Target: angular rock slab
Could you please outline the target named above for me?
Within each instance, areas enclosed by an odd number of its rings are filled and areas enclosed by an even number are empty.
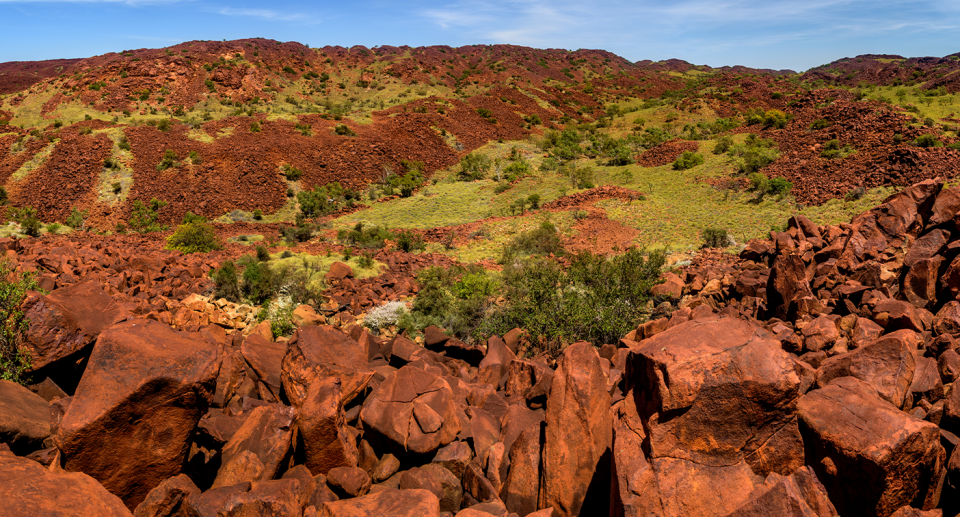
[[[0,442],[5,443],[10,446],[13,451],[21,455],[43,448],[42,443],[51,433],[51,417],[49,404],[42,398],[21,385],[5,380],[0,380]]]
[[[38,463],[24,458],[17,457],[8,452],[0,452],[0,501],[2,501],[2,514],[21,517],[64,517],[87,516],[110,517],[128,517],[132,515],[119,498],[109,492],[94,479],[83,473],[50,472]]]
[[[360,417],[365,427],[386,439],[395,449],[421,454],[432,452],[454,440],[461,429],[461,424],[451,387],[442,377],[413,366],[406,366],[395,372],[391,372],[365,401]]]
[[[373,372],[367,368],[367,354],[362,345],[348,335],[328,325],[302,327],[298,328],[294,338],[288,344],[287,351],[282,360],[281,377],[284,391],[294,407],[300,407],[305,399],[308,386],[316,379],[328,376],[336,376],[340,379],[343,404],[348,403],[362,391],[373,376]]]
[[[440,513],[439,508],[440,502],[436,495],[427,490],[419,489],[400,490],[396,489],[386,489],[376,493],[343,501],[325,502],[318,510],[318,516],[323,517],[365,517],[369,516],[416,517],[439,517]]]
[[[902,506],[910,505],[925,509],[935,508],[939,498],[938,485],[944,472],[947,455],[940,443],[940,431],[936,425],[915,418],[899,410],[878,395],[870,385],[852,377],[841,377],[822,388],[810,392],[800,398],[797,409],[808,461],[827,490],[839,513],[845,516],[889,515]]]
[[[104,329],[117,322],[130,316],[129,312],[121,308],[113,297],[105,292],[96,281],[86,281],[55,290],[47,295],[31,295],[25,302],[23,308],[25,316],[30,323],[29,329],[26,333],[25,346],[31,351],[32,367],[35,370],[79,352],[93,343]]]
[[[221,467],[213,484],[215,488],[224,487],[244,482],[251,482],[273,479],[277,472],[283,459],[287,456],[291,446],[295,413],[293,409],[279,404],[270,404],[254,408],[243,424],[222,449]]]
[[[836,378],[848,376],[857,378],[871,385],[881,397],[897,407],[901,407],[908,392],[914,377],[916,361],[914,354],[920,337],[911,330],[903,329],[883,336],[876,340],[865,344],[855,351],[829,358],[823,362],[817,372],[817,385],[823,387]]]
[[[215,345],[151,320],[130,320],[112,327],[101,333],[95,345],[84,374],[65,414],[55,441],[66,459],[64,467],[68,470],[85,472],[98,480],[111,492],[119,496],[129,508],[135,508],[151,490],[165,480],[179,473],[189,448],[189,441],[197,425],[206,402],[212,395],[218,367],[218,351]]]
[[[795,416],[795,409],[801,383],[796,363],[766,331],[746,321],[734,318],[717,318],[685,322],[640,343],[628,357],[627,376],[633,395],[628,397],[628,402],[636,405],[636,411],[647,423],[650,458],[681,458],[711,466],[731,465],[745,459],[761,477],[773,472],[787,475],[803,464],[803,445],[799,438]]]
[[[325,474],[333,468],[339,467],[356,466],[358,462],[358,451],[353,436],[347,429],[344,416],[340,381],[338,377],[329,376],[316,379],[309,385],[302,404],[298,411],[297,424],[304,441],[304,450],[306,457],[306,465],[314,475]]]
[[[543,474],[541,508],[553,507],[555,516],[579,515],[584,507],[605,514],[605,508],[601,508],[604,499],[609,499],[609,487],[601,486],[609,481],[609,451],[612,441],[610,410],[610,396],[607,390],[608,378],[601,365],[599,354],[591,343],[579,342],[571,345],[565,349],[553,379],[546,412],[545,444],[543,450]]]

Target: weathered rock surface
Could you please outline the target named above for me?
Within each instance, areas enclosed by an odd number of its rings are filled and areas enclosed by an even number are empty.
[[[5,380],[0,380],[0,443],[5,443],[15,452],[21,455],[43,448],[43,441],[51,435],[51,416],[49,404],[42,398],[21,385]]]

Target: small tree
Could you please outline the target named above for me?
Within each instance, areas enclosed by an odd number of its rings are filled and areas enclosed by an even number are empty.
[[[131,229],[139,233],[146,233],[166,230],[167,226],[159,224],[159,210],[168,204],[166,202],[153,197],[149,204],[145,204],[139,200],[134,201],[129,225]]]
[[[673,162],[673,170],[684,170],[689,169],[704,163],[704,158],[701,154],[690,151],[685,151]]]
[[[65,224],[75,230],[84,230],[85,226],[85,220],[88,214],[88,210],[81,211],[74,207],[71,212],[70,216],[66,217]]]
[[[211,225],[202,220],[196,220],[195,218],[190,221],[180,225],[172,235],[167,238],[166,249],[175,249],[185,253],[209,252],[215,250],[222,249],[222,244],[216,232]]]
[[[486,156],[476,153],[470,153],[462,158],[460,164],[460,170],[458,174],[459,179],[466,181],[470,181],[483,179],[492,167],[492,161]]]

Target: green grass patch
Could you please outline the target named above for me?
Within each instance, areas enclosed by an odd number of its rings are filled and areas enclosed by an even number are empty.
[[[60,140],[56,139],[41,150],[10,176],[13,181],[21,181],[29,176],[32,171],[42,166],[50,156]]]
[[[310,275],[307,283],[308,289],[323,290],[326,286],[324,277],[329,271],[334,262],[343,262],[350,266],[354,273],[354,277],[359,279],[377,276],[388,266],[383,263],[374,260],[372,268],[362,268],[359,262],[360,256],[354,256],[345,262],[340,254],[334,253],[329,256],[317,256],[304,253],[295,253],[284,259],[280,253],[270,255],[269,267],[276,272],[285,270],[291,273],[297,273],[301,271],[307,271]]]
[[[423,229],[469,223],[491,216],[490,201],[493,196],[493,181],[478,181],[474,182],[441,183],[423,188],[419,193],[407,198],[401,198],[382,203],[374,203],[368,208],[332,221],[335,228],[352,228],[357,222],[387,228],[402,228]]]

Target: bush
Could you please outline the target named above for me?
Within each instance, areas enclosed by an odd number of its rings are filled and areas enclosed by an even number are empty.
[[[19,223],[21,227],[21,231],[25,234],[32,237],[40,237],[40,231],[43,225],[37,216],[36,210],[30,206],[25,206],[21,208],[13,210],[10,218]]]
[[[176,161],[176,153],[172,150],[168,149],[165,152],[161,160],[156,167],[157,171],[163,171],[178,165]]]
[[[393,237],[396,242],[396,248],[407,253],[425,250],[426,244],[422,236],[419,234],[409,230],[395,230],[393,233]]]
[[[289,164],[283,164],[282,169],[283,173],[287,180],[292,181],[296,181],[300,179],[303,174],[302,170]]]
[[[152,198],[149,204],[145,204],[139,200],[134,200],[131,216],[129,223],[130,229],[139,233],[144,233],[162,231],[166,230],[168,226],[159,224],[159,210],[168,204],[164,201]]]
[[[343,243],[347,245],[354,245],[366,248],[384,248],[384,240],[394,238],[393,234],[385,229],[374,226],[365,227],[361,221],[351,230],[343,229],[338,232],[337,238]]]
[[[503,248],[501,256],[500,263],[506,264],[512,262],[520,255],[540,255],[550,254],[559,255],[564,252],[562,241],[555,225],[548,221],[543,221],[538,228],[519,234]]]
[[[820,130],[829,127],[831,123],[825,119],[821,119],[816,120],[810,124],[810,130]]]
[[[458,174],[459,179],[465,181],[471,181],[483,179],[492,167],[492,163],[489,158],[478,153],[470,153],[462,158],[460,164],[460,170]]]
[[[213,270],[211,274],[215,285],[214,298],[224,298],[231,302],[238,303],[240,300],[240,291],[239,282],[236,265],[232,261],[228,260],[223,264],[221,268]]]
[[[714,148],[713,153],[718,155],[728,152],[730,148],[733,144],[733,139],[729,136],[721,136],[717,141]]]
[[[0,186],[0,205],[4,205],[8,202],[9,198],[8,197],[8,193],[5,187],[6,186]]]
[[[88,210],[81,211],[74,207],[72,210],[70,215],[66,218],[65,223],[66,225],[75,230],[82,230],[84,227],[85,220],[88,214]]]
[[[4,258],[0,263],[0,379],[26,385],[29,380],[25,374],[32,366],[32,358],[29,350],[23,346],[23,340],[30,323],[23,313],[21,306],[26,297],[27,291],[40,290],[32,275],[18,272],[16,262]]]
[[[704,243],[702,247],[707,248],[726,248],[729,244],[729,234],[725,229],[711,228],[705,228],[702,232]]]
[[[392,301],[384,304],[369,311],[364,319],[364,326],[376,331],[386,328],[397,323],[398,320],[407,312],[406,307],[406,303],[401,301]]]
[[[527,201],[530,205],[532,209],[539,209],[541,201],[541,197],[538,193],[533,193],[528,196]]]
[[[188,158],[190,159],[192,165],[199,165],[202,163],[202,159],[197,151],[192,151],[188,154]]]
[[[270,257],[268,249],[263,245],[259,245],[255,247],[256,255],[257,260],[262,262],[269,261]]]
[[[684,151],[673,163],[673,170],[686,170],[702,164],[704,163],[704,158],[701,154],[690,151]]]
[[[334,133],[338,135],[345,136],[356,136],[356,133],[349,128],[349,127],[344,124],[337,124],[334,129]]]
[[[251,133],[257,133],[261,132],[261,125],[256,121],[255,121],[250,124],[249,129]]]
[[[594,187],[594,171],[592,167],[585,167],[577,168],[574,166],[569,169],[569,178],[573,187],[579,189],[589,189]]]
[[[855,150],[849,145],[845,145],[841,146],[839,140],[834,139],[829,141],[824,144],[820,155],[824,158],[829,159],[843,158],[855,153]]]
[[[54,222],[47,225],[46,229],[49,234],[57,234],[61,228],[61,224],[57,222]]]
[[[926,148],[935,147],[939,147],[943,145],[933,134],[923,134],[918,137],[913,141],[913,145],[920,147]]]
[[[255,209],[253,212],[253,219],[259,221],[263,219],[263,211],[260,209]]]
[[[222,249],[222,244],[216,232],[212,226],[204,222],[195,220],[178,226],[174,233],[167,238],[167,243],[166,248],[171,249],[178,250],[184,253],[204,253],[216,250]]]
[[[768,193],[773,195],[786,196],[792,189],[793,183],[781,177],[775,177],[770,180],[768,187]]]
[[[243,281],[241,289],[245,297],[255,304],[260,305],[274,294],[274,276],[267,262],[254,262],[246,265],[242,274]]]
[[[337,181],[323,186],[317,186],[312,190],[303,190],[297,194],[297,199],[300,205],[301,214],[306,218],[312,218],[329,214],[339,209],[345,201],[347,192],[343,188]]]

